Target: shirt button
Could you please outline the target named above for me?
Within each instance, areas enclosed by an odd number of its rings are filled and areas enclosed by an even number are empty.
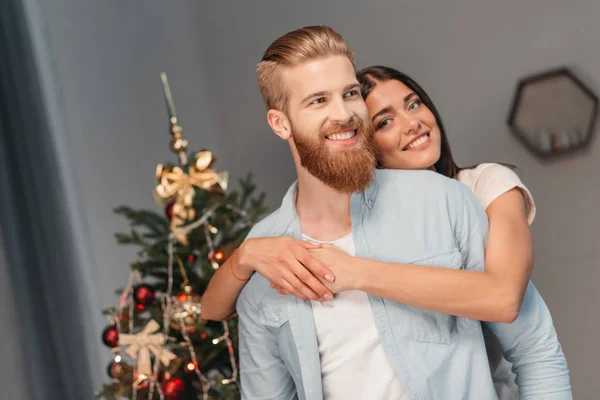
[[[281,315],[277,314],[275,316],[275,321],[280,321],[280,316]]]

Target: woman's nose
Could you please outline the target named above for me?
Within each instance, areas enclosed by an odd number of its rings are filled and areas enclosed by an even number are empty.
[[[412,134],[417,133],[421,130],[421,123],[419,119],[413,118],[406,116],[403,117],[403,118],[404,134],[408,135]]]
[[[410,122],[410,126],[411,130],[418,132],[421,130],[421,122],[417,119],[412,119]]]

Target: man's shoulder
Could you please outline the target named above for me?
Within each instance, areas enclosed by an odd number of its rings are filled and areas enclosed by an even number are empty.
[[[437,172],[428,170],[378,170],[376,175],[379,186],[384,189],[407,191],[424,195],[433,194],[450,194],[461,195],[469,190],[465,185],[455,179],[449,178]]]
[[[247,312],[249,311],[248,306],[255,308],[266,291],[270,288],[270,284],[264,277],[257,273],[254,273],[251,278],[241,291],[237,304],[238,311]],[[281,209],[277,209],[257,223],[255,224],[246,237],[245,239],[276,236],[276,231],[275,227],[278,221]]]
[[[254,238],[259,237],[269,237],[274,235],[273,231],[276,223],[278,219],[280,212],[280,207],[278,209],[272,212],[254,225],[246,237],[246,239]]]

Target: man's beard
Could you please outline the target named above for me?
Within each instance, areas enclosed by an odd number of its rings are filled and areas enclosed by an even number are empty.
[[[374,130],[372,124],[355,116],[348,123],[342,124],[329,125],[321,130],[317,139],[312,139],[310,135],[300,132],[292,127],[293,139],[298,152],[301,164],[314,176],[335,190],[342,193],[351,193],[363,191],[371,181],[376,164],[376,149],[374,141]],[[352,148],[346,149],[341,148],[337,151],[332,151],[328,148],[326,136],[331,134],[350,129],[357,129],[358,141]]]

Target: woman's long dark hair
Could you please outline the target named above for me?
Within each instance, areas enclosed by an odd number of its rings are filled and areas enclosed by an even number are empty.
[[[418,95],[423,103],[433,114],[439,127],[441,139],[441,147],[440,158],[434,167],[437,172],[451,178],[456,178],[457,174],[461,170],[454,161],[449,143],[441,118],[437,109],[424,89],[415,81],[406,75],[392,68],[381,66],[373,66],[361,70],[357,74],[357,78],[361,86],[362,95],[365,100],[378,81],[396,80],[404,84]]]

